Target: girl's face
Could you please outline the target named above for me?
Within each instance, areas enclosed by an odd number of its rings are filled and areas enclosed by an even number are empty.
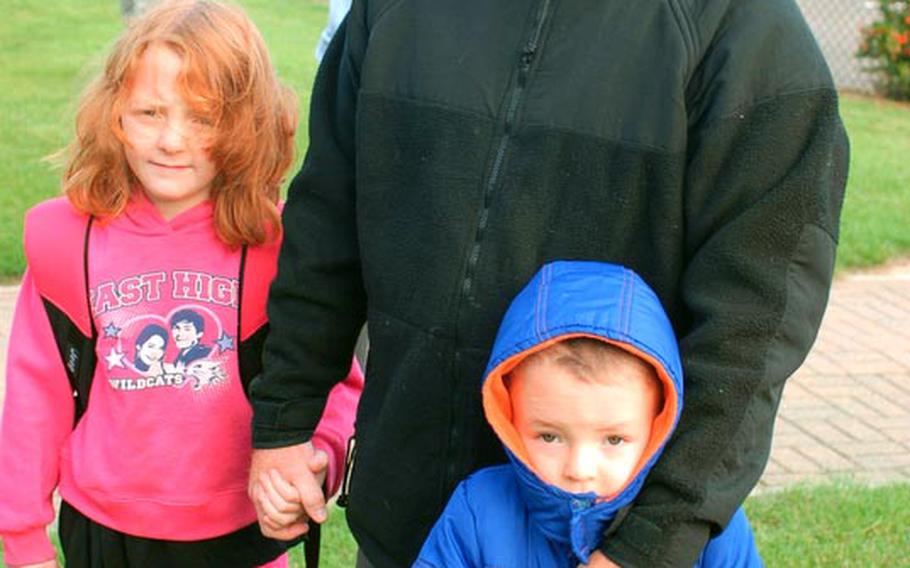
[[[132,171],[141,184],[146,195],[165,219],[169,220],[209,198],[212,181],[218,172],[208,153],[216,132],[207,119],[194,113],[180,91],[178,79],[182,66],[181,57],[173,50],[161,44],[152,44],[139,60],[121,123],[126,137],[125,156]]]
[[[147,365],[151,365],[162,360],[165,353],[165,341],[163,337],[159,335],[151,335],[145,342],[138,346],[138,356],[141,361]]]

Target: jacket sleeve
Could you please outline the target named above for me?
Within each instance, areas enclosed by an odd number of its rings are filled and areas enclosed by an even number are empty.
[[[327,496],[335,495],[341,483],[348,440],[353,434],[356,411],[364,383],[364,378],[357,360],[353,359],[348,377],[333,388],[329,395],[324,412],[312,439],[314,446],[326,452],[329,458],[325,484]]]
[[[317,73],[311,101],[309,124],[310,145],[302,168],[293,181],[282,214],[283,236],[276,277],[271,286],[267,308],[270,330],[264,346],[264,371],[251,385],[253,412],[253,447],[270,448],[299,444],[312,436],[331,388],[346,376],[357,335],[365,319],[365,299],[360,270],[354,203],[354,125],[360,61],[365,40],[363,2],[355,2],[348,19],[339,29]]]
[[[74,403],[65,372],[42,301],[30,273],[26,271],[22,281],[11,330],[7,358],[5,395],[0,434],[0,534],[6,563],[10,565],[37,563],[55,558],[56,553],[47,535],[47,526],[54,518],[52,495],[58,482],[59,453],[71,430],[74,417]]]
[[[692,566],[710,535],[719,533],[758,481],[769,455],[773,424],[785,380],[800,366],[816,336],[830,289],[848,159],[848,142],[839,116],[837,96],[822,57],[793,0],[729,0],[725,2],[703,1],[690,17],[703,34],[699,41],[704,50],[693,70],[686,95],[690,118],[687,170],[684,192],[686,266],[681,278],[682,325],[677,326],[686,380],[685,403],[679,426],[622,525],[602,546],[605,553],[622,566]]]
[[[442,514],[432,529],[423,546],[414,565],[415,568],[470,568],[483,566],[478,539],[475,517],[468,497],[467,482],[462,482],[456,489]]]

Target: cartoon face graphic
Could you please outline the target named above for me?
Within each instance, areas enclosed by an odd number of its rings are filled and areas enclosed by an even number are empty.
[[[236,350],[236,338],[225,333],[218,316],[205,306],[184,305],[176,308],[166,315],[143,313],[126,318],[109,317],[102,320],[103,337],[99,334],[98,343],[108,374],[108,382],[113,389],[124,392],[141,392],[149,389],[166,388],[182,389],[189,386],[195,392],[227,384],[229,377],[226,365],[230,360],[230,352]]]
[[[169,338],[167,330],[161,326],[155,324],[151,324],[143,328],[136,340],[136,349],[134,362],[135,368],[142,372],[155,371],[160,372],[161,362],[163,361]]]
[[[201,344],[205,325],[203,317],[194,310],[183,309],[176,312],[170,319],[171,331],[175,343],[180,351],[173,363],[187,365],[208,355],[212,348]]]
[[[143,345],[137,345],[137,358],[147,365],[150,365],[163,359],[165,348],[167,343],[165,338],[158,335],[154,335],[148,339]]]
[[[204,333],[197,330],[195,325],[189,321],[177,322],[172,329],[175,342],[179,349],[186,349],[198,343]]]
[[[192,310],[184,309],[175,313],[170,320],[171,329],[176,346],[182,350],[190,348],[200,342],[204,332],[204,320],[200,315]]]

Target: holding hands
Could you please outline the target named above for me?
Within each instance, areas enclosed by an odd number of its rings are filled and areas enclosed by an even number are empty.
[[[280,540],[290,540],[308,532],[310,519],[320,524],[327,519],[326,501],[323,489],[329,457],[324,451],[316,449],[310,441],[302,444],[282,448],[253,450],[248,492],[257,512],[260,528],[264,536]]]

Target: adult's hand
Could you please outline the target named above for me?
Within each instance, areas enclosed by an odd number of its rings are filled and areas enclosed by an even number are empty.
[[[310,441],[302,444],[282,448],[254,450],[252,454],[248,493],[256,509],[261,531],[267,537],[282,540],[290,540],[307,532],[309,519],[319,523],[325,522],[327,515],[325,497],[322,490],[322,481],[325,475],[326,459],[322,452],[317,453]],[[275,506],[276,501],[284,501],[283,505]],[[281,499],[274,498],[277,490]]]
[[[596,551],[589,556],[589,563],[585,565],[580,565],[588,568],[622,568],[618,565],[610,560],[600,551]]]

